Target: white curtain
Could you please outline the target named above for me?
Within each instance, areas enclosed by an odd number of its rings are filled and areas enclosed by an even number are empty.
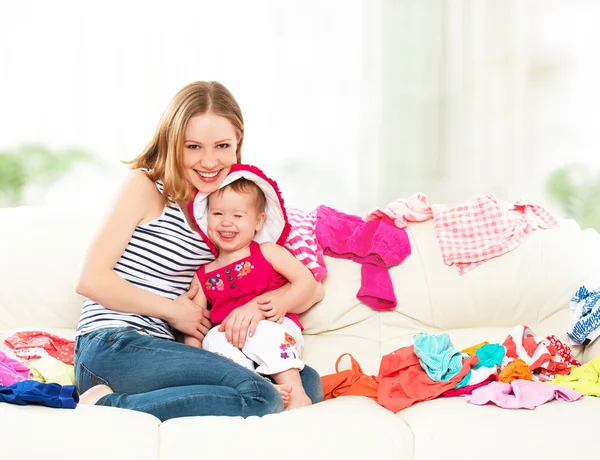
[[[587,0],[572,1],[552,0],[383,0],[382,115],[378,194],[381,203],[423,190],[430,198],[430,202],[458,202],[477,194],[494,193],[501,198],[510,200],[522,197],[542,204],[546,203],[545,180],[551,170],[570,161],[577,161],[590,165],[599,163],[592,151],[597,144],[596,136],[589,129],[591,121],[597,119],[598,85],[592,81],[600,72],[595,48],[599,35],[600,3]]]

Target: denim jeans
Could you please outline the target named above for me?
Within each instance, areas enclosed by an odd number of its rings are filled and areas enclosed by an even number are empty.
[[[75,372],[77,389],[81,393],[98,384],[108,385],[115,392],[101,398],[96,404],[142,411],[154,415],[162,421],[177,417],[213,415],[222,416],[260,416],[283,411],[283,401],[277,390],[268,380],[228,359],[205,350],[168,340],[150,336],[131,328],[103,328],[77,338],[75,349]],[[300,374],[306,393],[314,403],[322,401],[323,393],[320,377],[314,369],[306,366]]]

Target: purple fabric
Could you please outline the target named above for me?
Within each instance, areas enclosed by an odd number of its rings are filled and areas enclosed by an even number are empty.
[[[0,351],[0,386],[8,386],[21,381],[29,379],[30,369],[26,366],[18,361],[7,356],[4,352]]]
[[[391,220],[386,217],[379,220],[372,220],[365,222],[360,217],[343,213],[321,204],[316,210],[317,218],[315,233],[325,255],[338,258],[348,259],[361,264],[361,286],[356,297],[364,303],[377,310],[384,310],[393,309],[397,304],[391,279],[388,271],[388,267],[399,264],[411,253],[410,243],[406,231],[395,226]]]
[[[525,408],[526,409],[534,409],[538,406],[555,399],[571,402],[582,398],[583,394],[572,389],[561,387],[555,385],[520,379],[515,380],[510,383],[497,382],[493,382],[483,387],[477,389],[470,395],[465,396],[465,400],[470,403],[478,405],[484,405],[488,403],[492,403],[504,408],[513,409]]]

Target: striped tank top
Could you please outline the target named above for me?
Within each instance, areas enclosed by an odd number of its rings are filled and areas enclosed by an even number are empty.
[[[214,257],[200,235],[191,229],[179,205],[170,198],[161,216],[150,222],[137,226],[123,254],[114,267],[116,273],[134,285],[170,299],[174,299],[188,290],[192,279],[198,267],[214,260]],[[173,330],[167,322],[158,318],[142,315],[119,312],[103,306],[87,298],[83,301],[83,308],[75,335],[80,336],[101,328],[114,327],[132,327],[146,332],[159,338],[174,339]],[[163,186],[161,181],[156,181],[157,188],[162,194]]]

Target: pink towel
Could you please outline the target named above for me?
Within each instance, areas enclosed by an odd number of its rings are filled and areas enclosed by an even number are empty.
[[[520,379],[515,380],[510,383],[493,382],[483,387],[477,389],[470,395],[465,396],[465,400],[470,403],[477,405],[484,405],[488,403],[493,403],[502,408],[515,409],[523,408],[528,409],[534,409],[538,406],[555,399],[571,402],[582,398],[583,394],[572,389],[561,387],[554,385]]]
[[[319,243],[323,248],[325,255],[352,260],[361,264],[361,286],[356,297],[364,303],[377,310],[386,310],[395,308],[397,303],[388,269],[388,267],[401,263],[411,252],[408,236],[405,230],[396,227],[387,217],[380,220],[363,221],[360,217],[343,213],[323,205],[317,207],[316,235]]]

